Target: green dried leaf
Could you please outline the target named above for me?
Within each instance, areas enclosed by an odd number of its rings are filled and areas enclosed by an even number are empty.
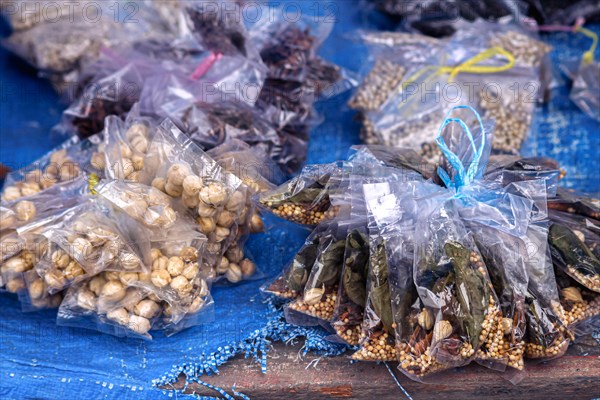
[[[295,256],[291,266],[290,271],[287,277],[286,282],[289,289],[300,293],[303,290],[316,259],[318,247],[318,239],[315,239],[313,242],[306,244]]]
[[[391,307],[391,300],[388,279],[388,265],[384,244],[379,244],[376,249],[370,268],[370,283],[369,300],[375,312],[380,319],[387,332],[392,332],[393,317]]]
[[[477,348],[480,334],[482,329],[482,324],[485,318],[490,299],[489,287],[483,275],[478,271],[470,266],[470,257],[471,251],[459,243],[455,242],[449,242],[444,245],[445,254],[450,258],[455,273],[456,289],[456,295],[460,305],[464,313],[463,326],[465,332],[468,336],[473,348]]]

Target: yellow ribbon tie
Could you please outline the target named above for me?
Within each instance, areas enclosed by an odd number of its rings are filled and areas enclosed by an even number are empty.
[[[478,54],[455,67],[440,67],[439,72],[442,73],[448,73],[449,77],[448,81],[452,82],[457,75],[462,72],[466,73],[483,74],[488,74],[502,72],[513,68],[515,62],[515,58],[511,53],[500,47],[496,46],[488,49]],[[476,65],[497,55],[500,55],[507,59],[507,63],[499,66]]]
[[[97,195],[97,191],[95,189],[96,187],[99,183],[100,179],[95,173],[91,173],[88,179],[88,188],[93,195]]]
[[[586,28],[580,26],[575,28],[575,32],[579,32],[592,39],[592,44],[589,50],[583,54],[582,61],[588,64],[592,63],[594,60],[594,55],[596,48],[598,44],[598,35],[592,31]]]
[[[435,75],[442,74],[449,74],[448,82],[452,82],[459,73],[488,74],[503,72],[513,68],[515,64],[515,59],[512,53],[500,47],[495,46],[481,52],[471,58],[456,66],[428,66],[421,69],[403,83],[404,87],[417,79],[422,75],[429,70],[436,70]],[[503,65],[496,66],[488,65],[478,65],[479,63],[492,58],[498,55],[502,56],[508,61]]]

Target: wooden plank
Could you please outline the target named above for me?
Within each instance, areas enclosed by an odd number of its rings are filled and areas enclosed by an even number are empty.
[[[317,356],[308,355],[299,359],[300,346],[275,345],[274,349],[269,353],[268,374],[261,374],[259,365],[239,357],[221,367],[219,375],[204,377],[204,381],[224,389],[231,394],[231,388],[235,384],[236,389],[254,399],[280,399],[285,396],[291,399],[333,399],[340,398],[375,399],[401,399],[405,397],[395,383],[385,365],[373,363],[350,363],[348,357],[321,358],[318,362],[309,363]],[[528,363],[524,379],[517,386],[508,382],[503,374],[474,365],[452,371],[438,378],[435,384],[423,384],[409,380],[396,369],[396,363],[390,366],[407,392],[415,399],[439,398],[444,399],[497,399],[518,398],[531,400],[576,399],[587,399],[600,398],[600,351],[597,346],[588,348],[584,343],[583,347],[572,349],[564,357],[544,363]],[[185,392],[203,395],[216,395],[209,389],[192,382]],[[180,390],[184,385],[184,377],[174,387]],[[573,355],[581,350],[587,355]]]

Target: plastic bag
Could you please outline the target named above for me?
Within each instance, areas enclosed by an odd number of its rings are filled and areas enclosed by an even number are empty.
[[[263,293],[271,294],[283,299],[295,299],[302,294],[307,281],[318,255],[318,250],[321,236],[327,231],[327,226],[320,225],[311,232],[301,249],[295,254],[293,259],[287,267],[273,281],[268,283],[261,288]]]
[[[585,244],[580,238],[574,230],[559,222],[553,222],[550,226],[548,238],[553,261],[555,267],[560,269],[589,290],[600,293],[600,261]]]
[[[212,103],[198,102],[179,102],[177,107],[173,106],[168,114],[170,118],[203,149],[211,149],[229,140],[241,140],[266,152],[286,173],[290,173],[298,169],[303,163],[306,157],[307,145],[306,141],[293,137],[281,129],[276,129],[254,109],[238,102],[227,102],[217,101]]]
[[[24,273],[31,271],[45,252],[47,247],[46,241],[44,237],[36,234],[22,235],[15,236],[14,234],[7,237],[3,236],[1,242],[3,259],[0,263],[0,291],[6,291],[10,293],[20,293],[25,287]]]
[[[164,37],[172,34],[172,27],[165,23],[150,3],[135,3],[136,24],[126,20],[119,21],[109,17],[114,14],[110,5],[92,2],[85,2],[81,9],[79,3],[64,10],[65,5],[60,6],[55,3],[48,9],[45,4],[36,3],[23,6],[29,9],[42,10],[44,15],[33,15],[33,21],[40,21],[26,29],[15,32],[8,38],[3,41],[3,45],[31,64],[43,74],[50,76],[58,91],[68,89],[68,79],[76,83],[79,69],[81,65],[97,57],[101,49],[115,45],[138,40]],[[91,5],[101,18],[93,20],[84,17]],[[48,13],[52,14],[54,10],[58,11],[57,15],[45,15]],[[19,15],[29,14],[20,9]]]
[[[36,270],[32,269],[23,273],[23,280],[25,285],[25,289],[18,292],[19,299],[21,306],[23,312],[33,312],[38,310],[58,308],[63,299],[63,293],[61,292],[51,294],[50,288],[43,278],[39,276]]]
[[[575,78],[573,84],[570,94],[570,99],[583,111],[592,118],[600,121],[600,102],[598,94],[600,87],[600,63],[598,61],[589,63],[582,62]]]
[[[339,285],[341,271],[344,261],[345,249],[348,242],[347,233],[348,225],[341,222],[330,224],[326,232],[320,235],[317,250],[317,256],[313,264],[303,289],[303,294],[287,306],[292,310],[326,321],[330,322],[333,316]],[[285,316],[289,323],[294,323],[294,317]]]
[[[117,272],[104,272],[68,289],[58,310],[57,325],[90,329],[120,337],[129,337],[151,339],[149,332],[153,326],[160,318],[164,305],[156,296],[139,288],[125,286],[121,281]]]
[[[163,195],[174,201],[178,208],[196,220],[200,231],[208,237],[205,258],[215,269],[215,276],[225,275],[228,281],[234,283],[257,276],[255,264],[249,259],[244,257],[243,246],[248,233],[254,208],[251,199],[252,192],[233,174],[226,171],[196,145],[170,121],[166,120],[159,127],[148,153],[141,181],[151,183],[155,190],[164,191]]]
[[[262,193],[259,199],[259,204],[265,209],[284,219],[298,223],[302,225],[314,226],[325,220],[334,218],[338,211],[335,207],[331,207],[330,195],[337,190],[337,186],[345,169],[343,162],[329,164],[308,166],[303,169],[300,175],[273,190]]]
[[[42,233],[49,240],[47,252],[36,266],[37,272],[47,285],[49,294],[54,294],[75,283],[80,282],[105,270],[132,273],[147,273],[149,262],[149,239],[144,229],[130,218],[123,214],[119,215],[96,204],[84,203],[67,212],[61,222],[50,227]]]
[[[134,108],[129,112],[125,121],[115,116],[106,117],[104,133],[106,177],[110,179],[125,180],[139,182],[140,173],[144,166],[144,160],[154,133],[155,126],[148,119],[139,117],[139,108],[135,105]]]
[[[592,198],[565,188],[559,187],[556,192],[556,196],[548,198],[547,209],[562,211],[587,217],[600,222],[600,200]]]
[[[70,187],[72,182],[77,181],[88,174],[94,173],[101,177],[104,167],[104,158],[100,136],[94,136],[82,141],[75,137],[68,140],[27,167],[10,172],[6,177],[2,195],[2,202],[13,202],[18,199],[38,194],[59,183],[62,184],[67,183]],[[62,189],[55,189],[59,194]]]
[[[171,198],[167,195],[154,187],[145,185],[140,183],[120,181],[109,181],[101,182],[94,189],[101,197],[111,203],[115,207],[119,209],[157,234],[163,229],[166,229],[174,225],[178,218],[177,213],[171,205]]]
[[[5,203],[0,208],[0,229],[16,229],[23,226],[55,216],[83,201],[88,189],[88,183],[84,176],[80,176],[72,180],[56,185],[51,186],[43,191]],[[28,184],[36,181],[31,180],[26,180]],[[21,186],[21,193],[23,189],[29,186]],[[27,176],[31,179],[32,175]]]

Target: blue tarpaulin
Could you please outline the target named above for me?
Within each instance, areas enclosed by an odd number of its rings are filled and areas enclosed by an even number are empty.
[[[174,395],[155,388],[155,382],[164,382],[181,370],[199,374],[197,367],[220,362],[219,357],[226,357],[238,344],[250,347],[257,342],[243,340],[249,337],[258,338],[265,333],[265,325],[272,312],[259,293],[259,286],[265,281],[254,281],[231,287],[214,288],[216,315],[214,323],[190,329],[170,338],[158,337],[151,341],[116,338],[91,331],[58,327],[55,323],[56,311],[23,314],[15,296],[0,294],[0,399],[61,398],[125,399],[130,397],[153,399]],[[58,144],[58,139],[48,136],[51,127],[58,122],[63,107],[48,82],[36,76],[36,72],[4,50],[0,50],[0,162],[12,168],[25,166]],[[600,131],[598,122],[584,115],[568,98],[568,81],[555,90],[552,102],[536,111],[534,133],[524,149],[527,154],[541,154],[556,158],[568,173],[562,184],[588,192],[600,193]],[[318,105],[325,122],[312,131],[308,162],[313,163],[329,162],[346,156],[349,146],[359,143],[359,126],[345,105],[349,95],[342,95]],[[339,0],[332,2],[337,20],[334,31],[321,50],[322,57],[355,71],[361,70],[365,52],[347,37],[348,31],[369,25],[354,3]],[[307,232],[288,224],[277,225],[267,234],[253,235],[248,245],[261,269],[271,278],[281,269],[303,242]],[[564,33],[545,36],[554,47],[554,59],[580,55],[590,44],[585,37]],[[217,358],[208,357],[216,351]]]

